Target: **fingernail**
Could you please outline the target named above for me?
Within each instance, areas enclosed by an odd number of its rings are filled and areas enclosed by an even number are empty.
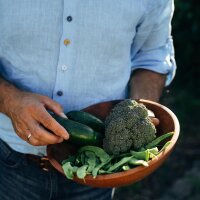
[[[62,112],[61,114],[60,112],[60,116],[67,119],[69,118],[65,115],[66,114]]]
[[[67,140],[69,139],[69,134],[68,133],[64,135],[64,139]]]

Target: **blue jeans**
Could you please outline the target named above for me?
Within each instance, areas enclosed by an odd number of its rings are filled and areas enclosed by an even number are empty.
[[[50,171],[46,172],[41,169],[34,163],[27,162],[27,160],[24,154],[15,151],[10,148],[7,144],[0,140],[0,200],[110,200],[111,198],[112,189],[106,188],[93,188],[76,183],[67,179],[61,174],[55,170]]]

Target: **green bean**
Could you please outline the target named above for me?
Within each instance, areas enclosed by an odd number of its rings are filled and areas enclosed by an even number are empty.
[[[116,155],[115,154],[115,158],[116,158],[119,159],[117,158],[127,157],[131,156],[131,153],[129,152],[127,153],[123,153]],[[144,148],[144,150],[145,150],[145,149]]]
[[[131,167],[127,165],[123,165],[125,166],[122,166],[122,169],[125,171],[129,170],[130,168]]]
[[[129,162],[129,164],[134,165],[142,165],[147,167],[148,165],[148,163],[147,162],[143,160],[139,160],[135,158],[131,158]]]
[[[162,148],[159,152],[159,153],[165,150],[167,147],[168,146],[171,144],[171,141],[167,141],[169,142],[166,142]]]
[[[172,136],[174,133],[175,132],[170,132],[168,133],[167,133],[163,135],[162,135],[151,142],[145,146],[146,149],[150,149],[154,147],[156,147],[156,145],[157,145],[162,141],[167,138]]]
[[[80,155],[80,159],[82,164],[84,165],[85,163],[85,153],[83,151]]]
[[[85,151],[85,155],[89,158],[95,156],[95,153],[91,151]]]
[[[103,162],[110,158],[110,157],[103,149],[96,146],[85,146],[81,147],[78,151],[78,153],[80,153],[85,151],[89,151],[94,152],[96,156],[98,156],[101,161],[102,162]]]
[[[139,152],[147,150],[143,147],[141,147],[138,151]]]
[[[157,155],[159,152],[159,151],[157,147],[153,147],[155,148],[148,149],[150,153],[155,154],[153,155]]]
[[[98,171],[99,176],[101,174],[111,174],[113,172],[108,172],[107,170],[101,169]]]
[[[150,159],[155,158],[157,159],[157,156],[159,152],[157,147],[153,147],[155,148],[147,149],[147,150],[149,153],[149,157]]]
[[[110,167],[108,170],[110,172],[115,170],[121,166],[127,163],[127,161],[128,163],[130,159],[134,157],[132,156],[128,157],[125,157],[123,158],[119,161]]]
[[[88,171],[88,173],[93,172],[91,171],[95,168],[96,164],[96,157],[94,153],[92,152],[86,151],[85,153],[87,157],[86,162],[88,165],[87,173]]]
[[[111,161],[109,162],[105,165],[103,166],[104,170],[106,170],[107,171],[112,165]]]
[[[112,159],[113,157],[112,156],[106,161],[101,163],[94,168],[92,172],[93,177],[96,178],[97,175],[99,170],[104,166],[109,163]]]
[[[139,152],[133,151],[132,150],[130,151],[132,156],[137,159],[142,160],[149,161],[149,151],[147,150]]]
[[[152,158],[158,159],[157,155],[153,154],[154,153],[149,152],[149,155],[150,159],[154,159]]]

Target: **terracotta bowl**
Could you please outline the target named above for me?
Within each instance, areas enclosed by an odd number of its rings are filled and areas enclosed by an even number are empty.
[[[180,131],[179,123],[177,118],[171,110],[160,104],[150,101],[141,99],[137,101],[142,103],[149,109],[153,111],[155,115],[160,121],[159,125],[157,127],[157,134],[158,136],[168,132],[174,131],[174,135],[171,139],[171,143],[162,153],[158,155],[158,159],[154,159],[148,162],[149,166],[148,167],[138,166],[134,168],[127,171],[121,172],[105,175],[99,175],[94,179],[91,175],[87,175],[84,181],[75,177],[72,179],[76,182],[94,187],[117,187],[132,184],[144,178],[150,174],[158,168],[167,158],[172,151],[175,144],[179,136],[179,129]],[[70,155],[76,153],[76,147],[71,145],[66,142],[54,145],[47,145],[47,155],[49,159],[51,164],[60,172],[64,175],[64,172],[61,166],[61,162],[65,159]],[[84,109],[83,110],[92,114],[102,119],[106,119],[105,118],[111,110],[115,104],[121,100],[112,101],[100,103],[90,106]]]

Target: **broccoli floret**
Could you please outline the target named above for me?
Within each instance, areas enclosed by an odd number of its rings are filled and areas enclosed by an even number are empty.
[[[108,153],[116,155],[120,153],[126,152],[131,149],[135,150],[140,148],[144,146],[153,140],[156,136],[156,130],[154,125],[148,116],[148,111],[146,107],[142,104],[130,99],[127,99],[115,105],[115,106],[107,117],[105,121],[105,137],[103,141],[103,147]]]

